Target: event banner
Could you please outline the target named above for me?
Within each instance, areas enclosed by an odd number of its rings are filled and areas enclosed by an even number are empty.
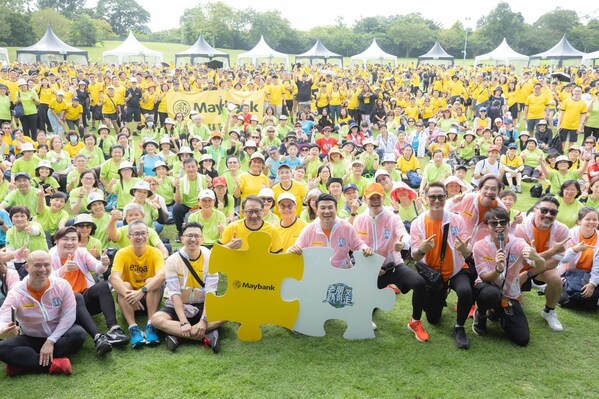
[[[241,112],[241,105],[248,105],[250,114],[258,116],[260,122],[264,111],[264,94],[263,90],[250,92],[246,91],[222,90],[215,90],[190,93],[184,92],[167,92],[167,104],[169,117],[174,118],[175,114],[181,112],[186,118],[193,109],[203,116],[203,122],[210,125],[221,123],[221,116],[223,107],[227,107],[230,112]]]

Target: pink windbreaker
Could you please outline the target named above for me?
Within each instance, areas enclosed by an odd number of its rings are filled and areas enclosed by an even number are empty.
[[[510,235],[503,252],[506,254],[508,267],[493,283],[500,288],[503,286],[503,295],[508,298],[513,299],[518,299],[521,295],[519,274],[524,266],[522,254],[524,249],[529,246],[523,239]],[[496,266],[495,258],[498,250],[489,235],[482,240],[476,242],[473,247],[473,257],[479,277],[477,277],[476,283],[482,282],[480,275],[483,273],[495,270]],[[505,279],[505,284],[502,284]]]
[[[535,243],[535,250],[540,254],[551,248],[557,242],[565,240],[570,234],[570,232],[567,226],[555,220],[550,228],[551,231],[549,240],[544,248],[539,248],[540,243]],[[522,238],[529,244],[532,242],[533,236],[533,226],[534,214],[532,213],[524,219],[523,223],[519,224],[516,229],[515,236]],[[552,258],[560,261],[563,259],[564,253],[557,254]]]
[[[11,307],[16,308],[17,319],[25,336],[44,338],[55,343],[74,324],[76,317],[76,303],[74,294],[70,285],[66,280],[50,275],[50,287],[44,293],[40,302],[34,299],[27,290],[27,284],[29,277],[27,277],[10,290],[0,310],[0,329],[5,328],[11,321]]]
[[[409,234],[406,230],[400,217],[387,209],[383,209],[380,213],[373,218],[369,215],[367,211],[357,216],[353,223],[354,229],[365,244],[373,249],[378,254],[385,257],[385,264],[392,262],[397,265],[403,262],[400,252],[394,251],[394,245],[401,237],[404,244],[404,248],[410,249],[410,241]]]
[[[479,209],[478,202],[480,194],[478,193],[470,193],[465,195],[460,201],[456,203],[452,200],[448,201],[445,207],[445,210],[457,213],[461,216],[464,221],[468,235],[473,238],[471,242],[474,243],[484,238],[487,234],[487,230],[484,224],[478,224],[479,216]],[[505,208],[505,206],[498,197],[497,200],[497,207]]]
[[[453,264],[454,269],[451,276],[453,276],[463,269],[465,262],[463,255],[455,248],[454,241],[457,235],[462,241],[466,241],[469,237],[463,219],[457,214],[445,211],[443,215],[442,225],[444,226],[449,222],[449,236],[447,242],[447,248],[446,257],[452,256]],[[410,235],[412,246],[412,248],[418,248],[421,241],[426,239],[425,221],[424,220],[428,212],[420,214],[413,222],[412,220]],[[438,237],[436,241],[436,245],[441,245],[442,238]]]
[[[80,270],[85,276],[88,288],[92,287],[95,283],[93,276],[90,272],[93,271],[100,274],[106,272],[107,268],[102,265],[102,262],[93,257],[86,248],[78,248],[74,254],[73,259]],[[59,274],[58,270],[63,266],[56,246],[50,249],[49,253],[51,257],[51,265],[53,270],[53,274],[59,277],[64,277]]]
[[[367,246],[360,238],[350,223],[344,220],[337,218],[330,234],[330,240],[322,230],[319,217],[303,229],[298,238],[295,244],[301,248],[314,247],[331,247],[334,251],[331,261],[332,266],[338,268],[349,268],[352,267],[348,251],[364,250]]]
[[[572,248],[581,242],[580,235],[580,226],[576,226],[569,230],[571,241],[569,241],[569,247],[566,251],[557,269],[559,274],[561,275],[570,270],[576,269],[581,253],[575,253]],[[599,245],[596,245],[593,251],[593,259],[589,282],[597,286],[599,285]]]

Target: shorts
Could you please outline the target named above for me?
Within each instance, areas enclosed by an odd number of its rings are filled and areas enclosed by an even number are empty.
[[[577,130],[565,129],[559,129],[558,133],[562,142],[568,141],[569,142],[576,142],[577,140]]]
[[[134,121],[137,122],[141,122],[141,109],[139,108],[134,108],[128,107],[125,119],[126,122],[130,122]]]
[[[188,318],[189,323],[192,325],[198,324],[201,319],[203,312],[204,307],[204,303],[199,303],[195,304],[188,304],[198,309],[197,314],[191,318]],[[171,317],[171,319],[175,321],[179,321],[179,319],[174,308],[175,307],[164,306],[158,310],[167,314]]]
[[[542,281],[532,278],[527,278],[527,280],[522,283],[521,286],[521,290],[522,292],[531,291],[532,287],[533,280],[536,285],[542,285],[547,284],[543,281]]]
[[[112,113],[114,114],[103,114],[103,118],[106,119],[108,119],[112,121],[117,121],[118,119],[118,114],[116,113]]]

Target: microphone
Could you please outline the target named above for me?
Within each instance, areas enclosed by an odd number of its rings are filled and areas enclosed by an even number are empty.
[[[499,249],[503,251],[504,251],[505,245],[504,236],[503,232],[501,232],[497,234],[497,237],[499,245]]]

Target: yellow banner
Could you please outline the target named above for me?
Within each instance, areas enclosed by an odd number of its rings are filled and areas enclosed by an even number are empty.
[[[260,122],[264,111],[264,92],[261,90],[252,92],[228,90],[216,90],[191,93],[183,92],[167,92],[167,110],[169,117],[174,118],[175,114],[181,112],[186,118],[193,109],[198,112],[202,117],[205,124],[217,124],[224,123],[221,119],[222,109],[230,103],[235,104],[236,107],[231,112],[236,113],[240,112],[242,105],[248,105],[250,114],[258,116]]]

